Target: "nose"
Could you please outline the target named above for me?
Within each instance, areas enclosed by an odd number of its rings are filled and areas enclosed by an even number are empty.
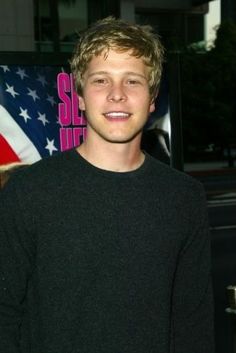
[[[117,102],[125,101],[127,98],[126,94],[122,85],[122,83],[114,83],[111,87],[107,97],[108,101]]]

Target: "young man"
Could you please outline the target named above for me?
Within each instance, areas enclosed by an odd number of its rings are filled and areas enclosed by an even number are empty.
[[[81,109],[85,110],[88,124],[86,141],[79,147],[34,164],[13,176],[2,191],[0,210],[1,217],[0,232],[0,351],[6,353],[192,353],[213,353],[213,333],[212,300],[210,266],[210,245],[203,187],[191,178],[164,165],[143,152],[140,148],[142,130],[150,112],[154,110],[154,101],[160,79],[163,50],[158,38],[148,28],[109,18],[96,23],[80,39],[71,64],[76,83]]]

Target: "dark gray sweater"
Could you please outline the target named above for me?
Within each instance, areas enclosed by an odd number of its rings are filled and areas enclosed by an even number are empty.
[[[213,318],[210,270],[210,246],[204,192],[201,185],[191,178],[170,168],[147,155],[144,163],[137,171],[120,173],[101,170],[89,164],[74,149],[37,163],[13,175],[1,193],[0,208],[0,353],[96,353],[213,353]]]

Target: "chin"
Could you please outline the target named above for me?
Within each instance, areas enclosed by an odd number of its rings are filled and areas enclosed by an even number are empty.
[[[131,142],[140,137],[141,140],[141,135],[140,130],[138,133],[130,135],[126,135],[120,136],[122,135],[116,136],[115,135],[113,136],[105,137],[106,142],[122,144]]]

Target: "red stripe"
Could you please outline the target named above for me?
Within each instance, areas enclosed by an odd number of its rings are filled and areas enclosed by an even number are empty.
[[[4,137],[0,134],[0,165],[6,164],[14,162],[19,162],[20,160],[18,156],[7,142]]]

